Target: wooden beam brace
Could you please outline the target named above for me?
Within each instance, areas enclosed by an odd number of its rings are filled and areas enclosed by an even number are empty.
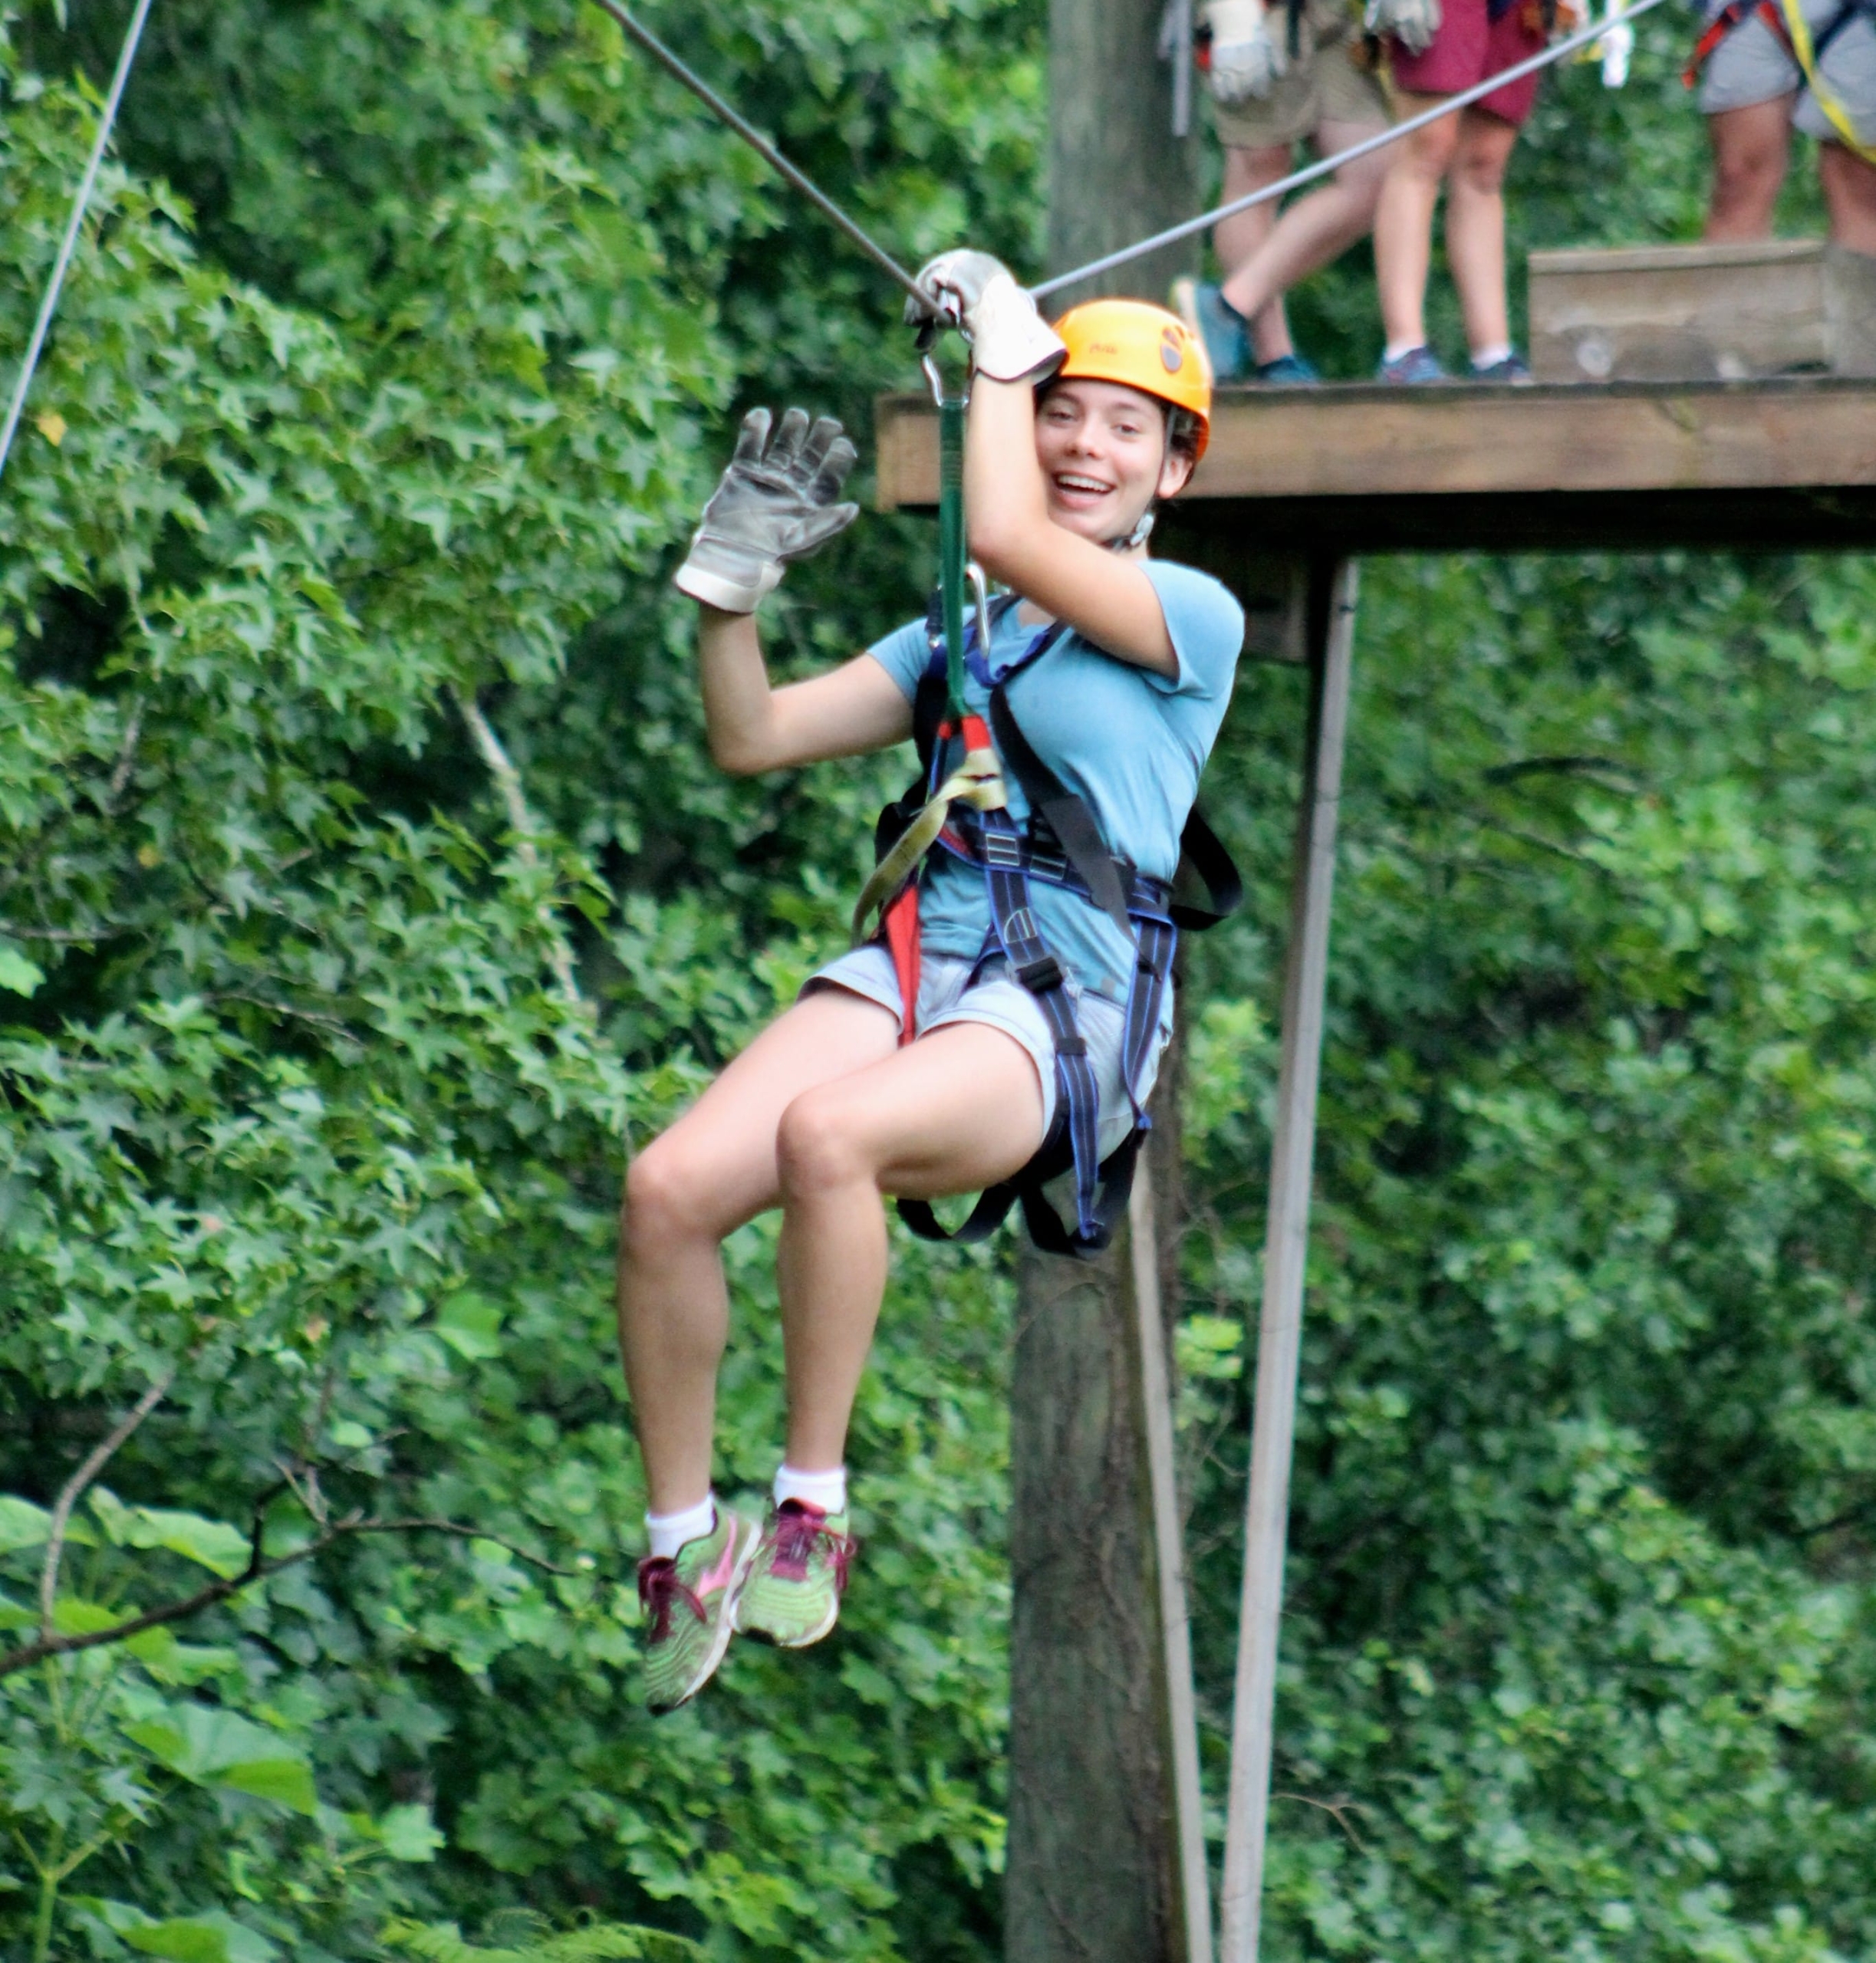
[[[1212,1921],[1192,1667],[1183,1531],[1177,1488],[1174,1429],[1160,1279],[1159,1245],[1150,1162],[1141,1154],[1129,1204],[1130,1266],[1140,1359],[1139,1377],[1147,1459],[1160,1613],[1164,1708],[1171,1764],[1180,1902],[1186,1963],[1213,1963]]]
[[[1270,1182],[1234,1709],[1227,1837],[1221,1902],[1221,1963],[1256,1963],[1272,1766],[1275,1691],[1336,839],[1358,586],[1356,562],[1319,563],[1312,580],[1311,712],[1297,834],[1282,1028],[1282,1047]]]

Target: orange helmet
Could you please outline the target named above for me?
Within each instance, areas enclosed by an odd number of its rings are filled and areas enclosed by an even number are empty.
[[[1117,298],[1094,300],[1075,307],[1053,324],[1068,350],[1056,377],[1104,381],[1131,387],[1189,413],[1196,423],[1194,462],[1203,456],[1209,440],[1212,376],[1203,343],[1175,313],[1142,301]]]

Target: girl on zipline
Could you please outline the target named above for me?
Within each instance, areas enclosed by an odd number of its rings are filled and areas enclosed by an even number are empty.
[[[736,1631],[790,1648],[815,1642],[834,1626],[850,1563],[844,1445],[887,1277],[887,1194],[913,1202],[1006,1185],[1074,1131],[1081,1246],[1099,1245],[1091,1167],[1131,1140],[1170,1025],[1169,888],[1200,774],[1226,708],[1244,626],[1237,603],[1210,577],[1147,556],[1151,508],[1184,486],[1207,440],[1210,386],[1203,349],[1176,315],[1137,301],[1090,302],[1050,328],[1005,268],[985,254],[959,251],[930,262],[907,315],[960,324],[973,352],[963,471],[969,552],[1013,597],[991,609],[989,647],[973,643],[962,732],[926,710],[945,666],[943,636],[913,620],[833,672],[777,689],[768,679],[753,613],[784,570],[851,521],[857,508],[837,501],[855,452],[835,423],[791,409],[770,441],[768,411],[752,411],[676,583],[699,602],[701,684],[712,758],[736,774],[789,768],[897,745],[918,731],[946,797],[962,749],[986,760],[986,719],[1006,776],[984,807],[960,806],[896,905],[897,929],[834,960],[630,1168],[623,1215],[618,1292],[622,1351],[647,1479],[650,1550],[639,1567],[650,1708],[675,1708],[709,1681]],[[763,1527],[716,1503],[710,1485],[716,1378],[729,1324],[720,1243],[737,1226],[778,1205],[783,1215],[777,1267],[788,1396],[786,1447]],[[1078,803],[1102,862],[1065,848],[1035,806],[1055,815]]]

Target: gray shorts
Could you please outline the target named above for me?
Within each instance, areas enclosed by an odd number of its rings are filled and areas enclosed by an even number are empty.
[[[1002,1030],[1025,1049],[1035,1068],[1042,1090],[1045,1133],[1054,1120],[1058,1097],[1054,1047],[1048,1022],[1034,995],[1010,975],[1001,957],[986,963],[976,985],[968,985],[974,963],[960,958],[927,953],[922,958],[915,1030],[920,1037],[948,1024],[976,1022]],[[1066,982],[1100,1095],[1099,1152],[1104,1158],[1123,1142],[1133,1126],[1133,1113],[1121,1077],[1125,1014],[1114,1003],[1081,989],[1071,980]],[[848,952],[811,975],[801,992],[836,985],[880,1005],[897,1017],[902,1013],[897,975],[887,949],[874,943]],[[1143,1103],[1157,1076],[1163,1044],[1155,1045],[1140,1091]]]
[[[1698,106],[1707,113],[1749,106],[1801,91],[1792,117],[1795,128],[1822,140],[1838,140],[1841,135],[1805,86],[1802,70],[1782,38],[1756,12],[1718,44],[1703,68]],[[1861,144],[1876,144],[1876,18],[1865,8],[1834,35],[1825,48],[1820,64],[1821,79],[1849,113]],[[1815,37],[1836,16],[1838,0],[1803,0],[1803,15]]]

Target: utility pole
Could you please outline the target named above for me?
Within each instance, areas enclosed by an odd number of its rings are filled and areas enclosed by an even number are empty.
[[[1124,1245],[1090,1265],[1022,1251],[1012,1405],[1012,1457],[1010,1835],[1005,1888],[1007,1963],[1192,1963],[1182,1903],[1176,1794],[1140,1385],[1142,1354],[1134,1271]],[[1194,145],[1173,136],[1173,72],[1156,54],[1163,0],[1050,0],[1052,144],[1048,238],[1051,270],[1070,268],[1191,214],[1199,199]],[[1163,299],[1170,278],[1189,263],[1179,248],[1061,299],[1065,304],[1103,291]],[[1177,1167],[1162,1145],[1142,1169],[1157,1185],[1162,1228],[1169,1225]]]

